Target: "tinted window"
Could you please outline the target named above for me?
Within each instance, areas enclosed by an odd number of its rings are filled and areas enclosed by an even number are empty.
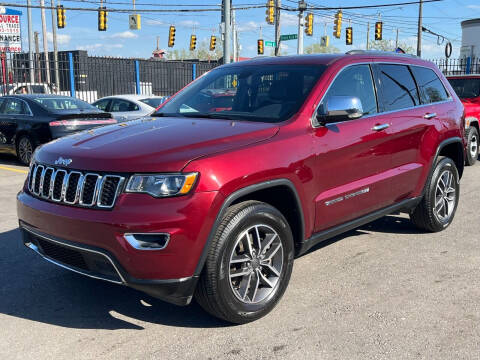
[[[135,111],[139,110],[139,108],[136,104],[126,100],[120,99],[113,99],[112,102],[111,108],[110,112],[124,112]]]
[[[333,96],[348,96],[360,98],[362,105],[364,114],[373,114],[377,112],[377,103],[370,69],[369,65],[357,65],[353,66],[350,66],[340,72],[330,87],[320,105],[322,110],[326,111],[329,98]]]
[[[448,79],[453,88],[456,93],[461,99],[474,98],[480,96],[480,78],[456,78],[452,79]]]
[[[172,98],[160,108],[158,115],[201,117],[211,117],[227,119],[274,122],[286,120],[298,111],[326,67],[322,65],[311,66],[307,65],[244,65],[240,64],[210,71]]]
[[[407,66],[401,65],[394,65],[382,64],[378,66],[381,87],[383,111],[390,111],[412,107],[420,103],[417,89],[413,78]]]
[[[110,99],[103,99],[91,104],[94,106],[103,111],[106,111],[109,103],[110,101]]]
[[[88,110],[98,112],[98,109],[84,101],[75,98],[65,97],[51,97],[48,96],[44,97],[33,98],[33,100],[49,111],[55,112],[59,112],[75,110]]]
[[[2,114],[11,115],[20,115],[29,114],[29,113],[23,101],[16,99],[5,99],[5,104],[2,111]]]
[[[413,72],[420,90],[421,95],[422,103],[426,104],[433,103],[446,100],[449,96],[444,87],[441,81],[433,70],[426,68],[413,66],[412,69]]]
[[[165,101],[166,97],[153,97],[155,98],[151,98],[141,99],[140,101],[154,108],[156,108]]]

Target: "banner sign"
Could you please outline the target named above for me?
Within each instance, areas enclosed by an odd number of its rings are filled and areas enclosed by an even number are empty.
[[[0,7],[0,52],[22,52],[21,29],[21,12],[16,10],[8,9]]]

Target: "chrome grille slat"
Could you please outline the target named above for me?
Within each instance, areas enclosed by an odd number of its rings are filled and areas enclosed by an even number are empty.
[[[31,194],[42,199],[64,204],[95,208],[108,209],[113,207],[125,181],[124,177],[110,174],[102,175],[95,173],[82,172],[74,170],[67,170],[63,168],[58,168],[32,163],[28,177],[28,189]]]

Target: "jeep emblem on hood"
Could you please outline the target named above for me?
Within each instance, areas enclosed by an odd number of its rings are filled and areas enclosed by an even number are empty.
[[[55,165],[60,165],[67,166],[71,164],[72,163],[72,159],[65,159],[62,157],[60,157],[55,161]]]

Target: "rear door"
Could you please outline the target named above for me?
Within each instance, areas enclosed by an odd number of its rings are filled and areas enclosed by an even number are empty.
[[[348,66],[339,72],[322,99],[319,105],[320,109],[325,108],[331,96],[355,96],[362,102],[364,116],[358,119],[316,126],[314,130],[314,152],[316,156],[316,172],[315,176],[318,180],[318,193],[315,199],[316,207],[316,219],[315,230],[320,231],[348,221],[389,205],[393,202],[393,196],[390,190],[391,182],[391,162],[392,148],[390,142],[390,132],[388,120],[378,115],[378,110],[375,89],[370,64],[358,64]]]
[[[409,197],[419,183],[425,164],[421,157],[420,146],[429,127],[433,122],[423,117],[429,109],[422,109],[418,90],[410,69],[407,64],[375,63],[374,72],[377,83],[380,111],[383,111],[378,120],[390,123],[391,144],[392,148],[391,166],[393,174],[391,185],[392,194],[395,194],[395,201],[400,201]]]
[[[19,122],[25,115],[27,111],[26,106],[22,100],[14,98],[5,97],[1,100],[4,102],[0,108],[0,143],[4,148],[8,148],[13,149],[14,147],[15,135],[16,134]]]

